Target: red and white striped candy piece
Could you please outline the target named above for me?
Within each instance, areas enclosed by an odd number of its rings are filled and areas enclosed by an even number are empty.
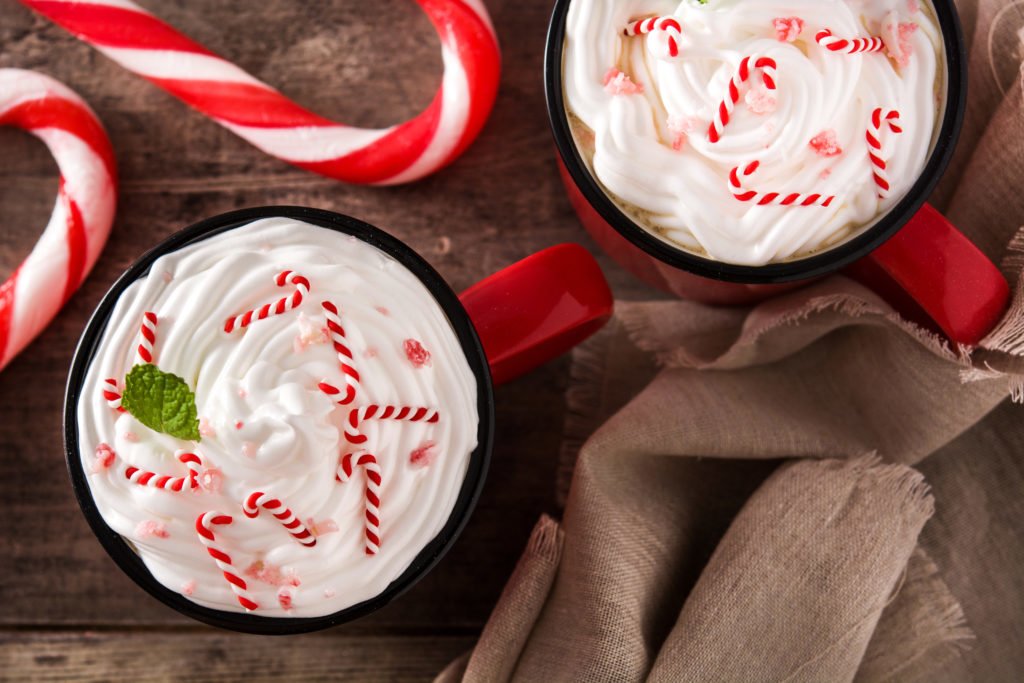
[[[819,45],[828,50],[836,53],[851,54],[879,52],[885,49],[884,41],[879,37],[874,36],[866,38],[859,37],[855,38],[842,38],[834,36],[831,30],[826,28],[818,32],[815,36],[815,40]]]
[[[381,471],[375,456],[366,452],[358,454],[345,454],[340,460],[336,476],[337,480],[344,483],[351,478],[354,466],[359,466],[364,469],[366,476],[366,482],[364,495],[365,501],[365,554],[374,556],[380,549],[381,544],[380,513]]]
[[[184,476],[178,476],[164,475],[140,469],[134,466],[126,466],[124,470],[125,477],[134,484],[175,492],[180,492],[186,488],[195,489],[198,485],[198,474],[202,464],[201,459],[195,453],[179,450],[174,456],[188,468],[188,474]]]
[[[785,194],[777,192],[760,192],[747,189],[743,184],[742,179],[751,176],[759,167],[760,161],[754,161],[744,167],[734,167],[729,176],[729,184],[735,198],[740,201],[747,202],[754,202],[758,205],[807,206],[816,206],[829,207],[834,200],[836,196],[813,193],[809,194],[791,193]]]
[[[270,512],[293,537],[303,545],[311,547],[316,545],[316,539],[309,530],[281,500],[260,491],[255,491],[246,498],[243,505],[243,513],[250,518],[256,518],[261,508]]]
[[[664,59],[675,59],[681,57],[681,45],[682,27],[676,18],[669,16],[655,16],[646,19],[642,19],[631,22],[623,29],[622,34],[627,37],[648,35],[650,39],[657,39],[655,54]]]
[[[25,4],[86,42],[123,67],[143,77],[230,130],[268,154],[308,170],[349,183],[394,184],[416,180],[437,170],[457,158],[476,137],[491,111],[500,77],[500,54],[494,30],[481,0],[417,0],[438,32],[442,48],[445,75],[433,101],[422,113],[405,123],[382,129],[365,129],[337,124],[296,104],[276,90],[182,34],[130,0],[20,0]]]
[[[156,339],[156,328],[158,324],[158,319],[155,313],[147,311],[143,315],[142,321],[140,325],[140,340],[137,349],[137,357],[144,363],[153,363],[155,355],[154,350]]]
[[[727,93],[718,107],[715,116],[708,129],[708,138],[711,143],[715,143],[720,140],[725,127],[730,121],[735,107],[740,98],[740,87],[749,80],[755,71],[760,73],[762,82],[768,90],[777,90],[776,77],[777,64],[775,60],[769,57],[746,56],[742,59],[736,73],[729,82]]]
[[[213,532],[213,527],[219,525],[230,525],[235,520],[229,515],[216,511],[209,511],[199,515],[196,520],[195,527],[200,541],[206,548],[208,553],[213,559],[242,607],[248,611],[256,610],[259,606],[252,598],[248,591],[247,583],[238,573],[233,564],[231,558],[216,542],[216,538]]]
[[[345,383],[344,395],[341,389],[325,381],[318,385],[323,392],[333,397],[338,405],[346,405],[354,401],[359,385],[360,376],[353,364],[353,355],[347,344],[345,331],[342,325],[338,309],[332,302],[324,301],[321,305],[325,314],[329,338],[337,355]]]
[[[122,396],[119,388],[118,381],[114,378],[108,378],[103,381],[102,390],[102,394],[103,398],[107,403],[109,407],[120,412],[125,412],[125,410],[121,405]]]
[[[257,309],[253,309],[227,319],[223,328],[226,333],[230,333],[235,330],[243,329],[255,321],[265,319],[273,315],[278,315],[291,310],[300,305],[305,295],[309,293],[311,283],[303,276],[286,269],[275,276],[274,281],[277,286],[282,287],[290,283],[295,286],[295,291],[273,303],[267,303]]]
[[[873,179],[877,189],[877,195],[881,200],[889,196],[891,189],[891,184],[887,170],[888,162],[882,155],[883,151],[881,136],[885,128],[894,134],[899,134],[903,132],[903,128],[899,125],[900,113],[896,110],[890,110],[886,111],[881,108],[876,108],[873,112],[866,133],[869,159],[872,165]]]
[[[367,442],[367,436],[360,433],[360,426],[362,422],[372,419],[435,423],[439,421],[439,414],[436,410],[424,407],[395,406],[389,405],[382,406],[373,404],[367,406],[351,409],[346,420],[344,430],[345,439],[351,444],[361,444]]]
[[[48,148],[56,161],[60,175],[57,201],[45,230],[28,257],[0,286],[0,370],[42,331],[81,284],[93,266],[108,237],[115,213],[116,197],[116,170],[113,150],[99,120],[80,97],[58,81],[38,73],[17,69],[0,69],[0,124],[18,127],[38,137]]]

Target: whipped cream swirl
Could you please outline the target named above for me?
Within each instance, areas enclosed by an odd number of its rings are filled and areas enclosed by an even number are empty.
[[[638,223],[676,246],[720,261],[753,266],[796,258],[836,245],[873,223],[904,196],[922,171],[934,142],[937,114],[944,99],[945,64],[941,32],[926,0],[711,0],[705,5],[688,0],[575,0],[568,10],[564,59],[564,90],[577,142],[599,183]],[[753,55],[775,59],[777,90],[769,91],[754,77],[741,89],[740,99],[720,141],[711,144],[707,131],[743,58]],[[837,196],[828,207],[761,206],[735,199],[728,184],[729,172],[760,161],[757,173],[744,182],[752,190]],[[878,198],[865,135],[873,110],[899,110],[903,134],[881,136],[893,189],[885,199]],[[681,24],[679,59],[665,58],[664,35],[623,37],[623,28],[641,17],[672,16]],[[833,53],[814,41],[819,29],[844,38],[885,37],[887,51],[856,54]],[[775,19],[801,19],[800,33],[779,31]],[[813,138],[829,141],[825,150],[810,145]]]
[[[361,240],[293,219],[275,218],[256,221],[159,257],[148,275],[129,286],[117,303],[87,374],[77,410],[81,457],[95,501],[105,522],[132,544],[156,580],[201,605],[225,611],[244,611],[193,529],[198,514],[216,509],[234,517],[233,524],[216,527],[217,542],[229,555],[264,617],[302,617],[327,615],[380,594],[448,521],[464,479],[477,434],[476,381],[446,315],[417,277],[390,256]],[[364,474],[360,470],[345,484],[334,480],[341,452],[357,451],[342,439],[345,412],[317,387],[324,380],[344,386],[337,356],[322,329],[326,323],[319,303],[327,299],[338,305],[361,384],[354,406],[372,403],[432,407],[441,413],[437,424],[367,420],[360,427],[381,468],[381,550],[373,557],[364,552]],[[123,379],[134,363],[139,324],[145,310],[159,315],[154,361],[161,370],[179,375],[194,389],[202,439],[192,444],[149,429],[130,414],[113,411],[101,397],[105,377]],[[274,276],[286,268],[307,277],[311,290],[295,310],[253,322],[243,331],[224,333],[224,320],[291,292],[274,285]],[[200,488],[176,493],[131,483],[123,474],[124,464],[181,477],[186,467],[173,458],[177,448],[195,451],[205,461]],[[253,520],[243,516],[242,501],[256,489],[277,497],[319,532],[314,548],[301,545],[266,510]],[[415,339],[430,355],[429,363],[412,362],[403,346],[406,339]],[[117,457],[108,469],[97,465],[96,447],[109,443]]]

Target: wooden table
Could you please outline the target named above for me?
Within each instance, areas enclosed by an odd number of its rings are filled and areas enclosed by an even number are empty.
[[[273,204],[309,205],[348,213],[385,228],[425,255],[458,290],[546,245],[575,240],[595,249],[575,220],[558,181],[542,88],[542,54],[549,0],[486,0],[503,46],[504,70],[497,107],[479,140],[450,169],[410,186],[376,189],[348,186],[307,173],[268,157],[11,0],[0,0],[0,66],[36,69],[64,81],[88,101],[106,125],[116,149],[122,190],[113,234],[91,277],[44,334],[0,375],[0,535],[0,678],[12,680],[339,680],[426,680],[472,645],[540,513],[556,511],[554,485],[569,369],[565,358],[499,390],[497,448],[480,505],[457,545],[435,570],[398,602],[359,622],[318,634],[281,639],[221,632],[190,621],[154,600],[121,574],[92,535],[74,501],[65,468],[61,437],[63,387],[73,348],[91,311],[115,277],[146,249],[174,231],[201,218],[239,207]],[[143,0],[144,6],[318,113],[355,125],[380,126],[406,119],[430,102],[442,70],[437,40],[425,17],[411,0],[345,1]],[[20,131],[0,128],[0,204],[6,213],[0,250],[0,273],[9,273],[28,252],[49,215],[56,192],[56,166],[41,143]],[[635,299],[653,294],[602,257],[617,296]]]

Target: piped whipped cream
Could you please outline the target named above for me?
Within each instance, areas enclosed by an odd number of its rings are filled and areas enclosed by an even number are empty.
[[[797,258],[837,245],[873,223],[903,197],[921,173],[934,142],[939,105],[944,98],[945,73],[942,37],[932,9],[925,0],[710,0],[706,5],[687,0],[574,0],[568,10],[564,59],[564,91],[578,146],[604,189],[641,225],[675,246],[716,260],[754,266]],[[718,142],[710,142],[708,130],[743,58],[756,55],[776,62],[776,89],[770,91],[756,74],[741,87],[737,104]],[[868,154],[866,132],[874,109],[898,110],[903,133],[880,136],[892,190],[880,199]],[[744,185],[761,193],[835,195],[829,206],[764,206],[737,200],[729,183],[730,171],[760,162]],[[842,38],[883,38],[886,48],[880,52],[845,54],[830,51],[814,40],[823,28]],[[658,16],[676,18],[682,32],[656,31],[628,38],[622,31],[639,19]],[[678,39],[678,57],[667,56],[666,39]]]
[[[234,517],[233,523],[215,527],[216,544],[228,554],[263,617],[307,617],[329,614],[380,594],[444,526],[458,497],[477,438],[476,381],[445,313],[417,277],[390,256],[358,239],[292,219],[274,218],[256,221],[160,257],[147,275],[129,286],[119,299],[87,373],[77,411],[81,457],[94,499],[105,522],[131,543],[157,581],[201,605],[225,611],[244,611],[194,530],[198,515],[214,509]],[[148,428],[130,414],[112,409],[102,397],[105,377],[123,379],[135,363],[140,319],[147,310],[159,316],[154,364],[183,378],[195,393],[201,442],[186,442]],[[367,442],[358,447],[345,442],[343,420],[348,412],[317,387],[323,381],[345,386],[337,355],[327,335],[321,301],[336,303],[361,384],[353,406],[372,404],[422,406],[439,411],[437,423],[366,420],[359,427]],[[372,451],[381,470],[380,551],[371,557],[364,551],[365,477],[360,470],[344,483],[335,480],[340,454]],[[311,289],[296,309],[256,321],[228,335],[223,328],[226,319],[291,293],[275,284],[275,275],[287,268],[308,278]],[[266,510],[253,520],[243,515],[243,501],[256,489],[280,499],[317,535],[314,548],[301,544]],[[184,477],[188,469],[173,456],[180,449],[193,451],[204,460],[196,489],[176,492],[135,484],[124,475],[124,466]],[[410,339],[417,343],[418,356],[407,353]]]

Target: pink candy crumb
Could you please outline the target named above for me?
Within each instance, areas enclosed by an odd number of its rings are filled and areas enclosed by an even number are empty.
[[[198,583],[194,580],[190,580],[182,584],[181,589],[182,594],[186,596],[192,596]]]
[[[670,115],[667,120],[667,127],[669,132],[672,136],[671,142],[672,150],[679,151],[684,147],[689,135],[699,128],[700,120],[696,117],[691,116],[687,117],[676,115]]]
[[[389,309],[383,306],[376,306],[375,309],[378,313],[384,316],[390,316],[390,312]]]
[[[326,327],[315,325],[305,314],[300,313],[298,319],[299,333],[293,341],[293,352],[297,354],[304,352],[309,346],[315,345],[326,344],[329,340],[328,332]]]
[[[418,340],[412,339],[406,339],[403,343],[405,355],[415,368],[420,368],[431,365],[431,355],[422,345]]]
[[[241,430],[244,426],[244,422],[242,421],[236,421],[235,425],[235,429],[237,430]]]
[[[809,141],[809,145],[814,152],[820,156],[825,157],[833,157],[842,154],[843,151],[838,142],[836,130],[829,129],[821,132],[816,135]]]
[[[324,597],[327,598],[331,598],[335,596],[336,595],[336,591],[332,588],[325,588],[323,592]]]
[[[200,487],[205,491],[213,493],[219,493],[222,487],[223,477],[221,470],[214,468],[207,468],[199,475],[198,480]]]
[[[204,416],[199,418],[199,432],[201,436],[211,438],[216,436],[216,433],[208,418]]]
[[[280,568],[260,560],[257,560],[250,564],[243,572],[244,576],[275,586],[290,586],[297,587],[301,583],[297,576],[292,572],[286,573],[282,572]]]
[[[914,14],[920,11],[920,5],[918,0],[907,0],[907,9],[909,13]]]
[[[436,459],[436,444],[432,441],[427,441],[412,451],[410,455],[410,465],[421,468],[429,466]]]
[[[820,179],[824,180],[828,179],[831,175],[833,170],[829,169],[824,169],[820,174]]]
[[[764,87],[756,87],[750,89],[746,94],[744,99],[748,109],[753,113],[757,115],[763,115],[771,113],[777,109],[778,103],[776,98]]]
[[[377,348],[371,346],[366,349],[363,354],[366,359],[372,359],[377,357],[379,353]]]
[[[776,37],[779,42],[795,42],[804,28],[804,20],[798,17],[773,18],[772,24],[776,33]]]
[[[258,446],[255,442],[249,441],[245,441],[242,445],[242,454],[249,458],[254,458],[256,455],[258,450]]]
[[[133,432],[129,431],[123,435],[124,440],[131,443],[135,443],[139,441],[138,435]]]
[[[288,587],[281,587],[277,592],[278,601],[281,607],[286,610],[291,610],[293,603],[293,592]]]
[[[900,67],[907,67],[913,54],[912,36],[918,28],[916,23],[910,22],[899,22],[896,12],[891,12],[883,22],[880,33],[886,48],[889,57]]]
[[[164,539],[168,538],[170,535],[164,523],[153,520],[143,520],[137,526],[135,530],[136,535],[139,539],[152,537]]]
[[[309,518],[305,521],[307,527],[313,535],[318,537],[327,534],[339,531],[339,528],[336,522],[332,519],[329,518],[317,523],[313,518]]]
[[[109,468],[114,462],[116,455],[114,451],[106,442],[99,444],[96,448],[95,453],[96,459],[93,465],[93,472],[98,472]]]
[[[605,75],[603,82],[606,92],[612,95],[628,95],[641,94],[644,90],[643,85],[632,81],[628,75],[613,66]]]

